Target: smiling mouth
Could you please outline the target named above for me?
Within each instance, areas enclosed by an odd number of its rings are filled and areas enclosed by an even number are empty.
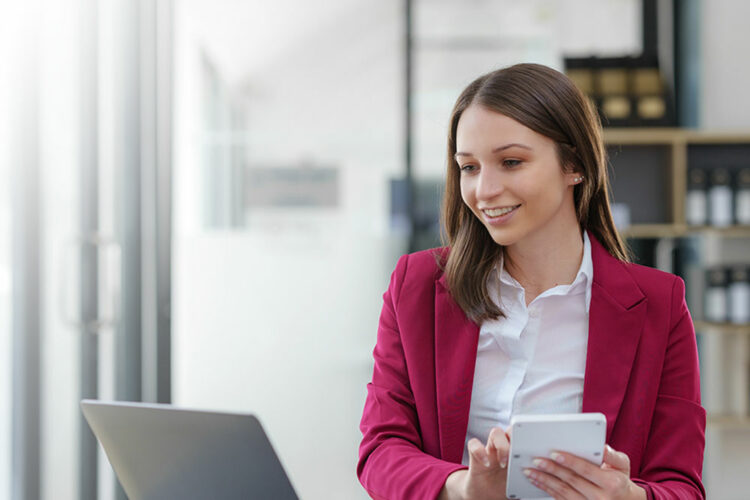
[[[508,214],[516,209],[521,206],[520,203],[519,205],[508,207],[492,209],[483,209],[482,212],[486,215],[490,217],[497,217]]]

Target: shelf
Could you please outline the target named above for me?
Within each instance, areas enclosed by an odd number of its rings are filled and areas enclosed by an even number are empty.
[[[684,236],[687,232],[687,227],[682,225],[672,224],[634,224],[620,231],[624,237],[639,238],[653,238],[676,237]]]
[[[750,430],[750,416],[717,415],[709,415],[707,419],[707,426],[720,429],[743,429]]]
[[[750,238],[750,226],[731,226],[723,228],[708,226],[689,226],[681,224],[636,224],[620,231],[624,237],[641,238],[649,238],[682,237],[692,235],[711,235],[720,237],[743,238]]]
[[[693,130],[684,130],[685,138],[689,143],[698,144],[731,144],[736,143],[745,144],[750,142],[750,130],[738,131],[710,131],[712,132]]]
[[[605,128],[603,130],[603,137],[606,144],[611,145],[665,145],[677,143],[714,144],[750,143],[750,130],[742,131],[705,131],[694,129],[666,128]]]
[[[702,321],[695,321],[694,325],[696,332],[702,332],[720,334],[729,334],[750,335],[750,324],[717,323]]]
[[[750,226],[744,225],[736,225],[723,228],[719,228],[710,226],[689,226],[686,231],[691,234],[709,234],[722,237],[745,238],[750,238]]]
[[[603,139],[607,145],[647,145],[670,144],[685,137],[685,131],[681,129],[671,128],[603,128]]]

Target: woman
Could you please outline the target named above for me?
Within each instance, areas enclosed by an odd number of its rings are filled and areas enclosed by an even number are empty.
[[[510,436],[506,433],[511,413],[603,412],[607,418],[606,448],[601,468],[565,453],[541,458],[526,472],[532,482],[554,498],[705,498],[701,477],[706,412],[700,405],[698,363],[694,331],[684,298],[684,283],[676,276],[628,263],[626,250],[614,226],[609,206],[606,161],[599,121],[586,99],[566,76],[542,65],[520,64],[484,75],[469,85],[456,101],[450,124],[443,222],[448,246],[401,257],[386,290],[374,354],[375,364],[361,423],[363,435],[358,466],[359,479],[373,498],[505,498],[506,467]]]

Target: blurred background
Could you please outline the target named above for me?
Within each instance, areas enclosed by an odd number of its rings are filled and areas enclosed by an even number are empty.
[[[567,72],[601,110],[610,155],[616,218],[639,262],[679,274],[685,279],[699,342],[704,403],[709,413],[704,479],[710,499],[745,499],[750,485],[750,347],[750,64],[748,60],[750,3],[739,0],[466,0],[330,0],[326,2],[238,0],[0,0],[0,370],[0,499],[125,499],[103,454],[82,418],[78,404],[81,397],[171,403],[178,406],[257,413],[302,499],[367,498],[355,476],[360,421],[384,289],[397,258],[403,253],[439,245],[438,212],[445,166],[445,140],[451,106],[463,87],[482,73],[518,62],[539,62]]]

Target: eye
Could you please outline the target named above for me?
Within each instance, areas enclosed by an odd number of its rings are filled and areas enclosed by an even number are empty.
[[[522,162],[521,160],[513,159],[507,159],[503,161],[503,165],[507,167],[511,168],[519,166]]]
[[[467,164],[463,165],[459,165],[459,167],[460,171],[465,172],[471,172],[475,170],[476,168],[476,166],[472,164]]]

